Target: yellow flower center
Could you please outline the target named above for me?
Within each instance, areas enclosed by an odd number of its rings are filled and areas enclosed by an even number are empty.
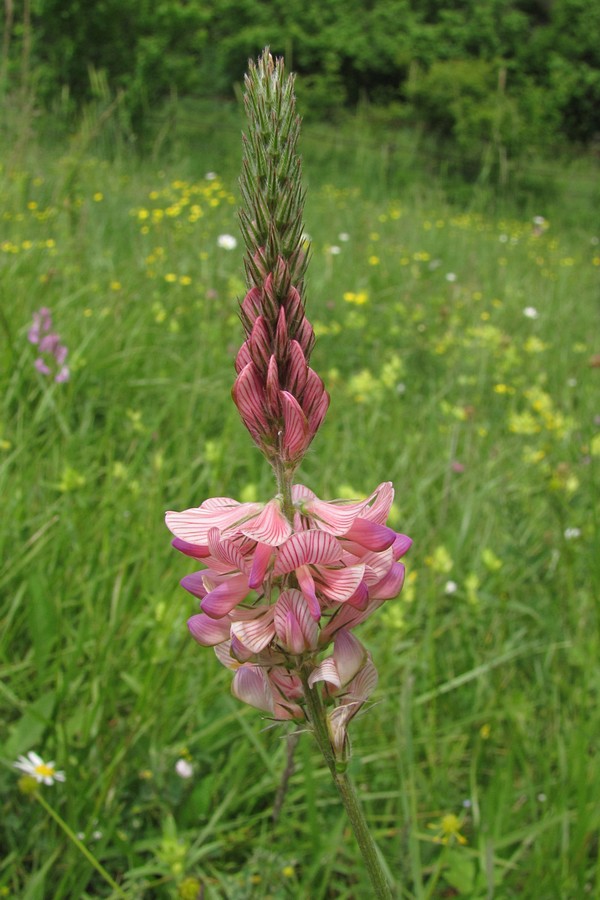
[[[35,773],[43,777],[52,777],[55,773],[54,767],[49,766],[43,763],[36,766],[35,769]]]

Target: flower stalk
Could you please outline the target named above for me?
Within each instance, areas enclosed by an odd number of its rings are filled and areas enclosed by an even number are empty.
[[[248,122],[240,183],[242,203],[238,218],[246,249],[247,292],[239,307],[244,339],[235,361],[236,376],[231,395],[247,431],[275,472],[276,495],[266,503],[240,503],[229,497],[212,498],[189,510],[166,512],[166,524],[174,536],[173,546],[205,567],[183,578],[181,585],[199,600],[200,611],[188,620],[189,631],[200,646],[213,647],[220,662],[233,672],[232,694],[277,720],[309,724],[349,816],[377,898],[393,896],[369,828],[346,770],[349,757],[348,725],[377,686],[377,672],[370,655],[353,630],[402,590],[404,567],[400,560],[410,547],[411,539],[386,525],[394,495],[390,481],[380,484],[364,501],[321,501],[309,488],[295,481],[294,475],[325,417],[330,400],[320,376],[308,365],[316,337],[305,311],[305,277],[308,255],[303,229],[304,192],[297,143],[301,123],[295,111],[294,76],[285,77],[282,59],[274,61],[267,49],[246,75],[245,104]]]

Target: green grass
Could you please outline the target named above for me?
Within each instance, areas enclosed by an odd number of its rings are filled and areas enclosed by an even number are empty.
[[[0,426],[2,743],[0,896],[30,899],[112,896],[110,889],[42,808],[19,792],[12,761],[31,748],[66,772],[67,780],[43,794],[131,898],[175,898],[185,877],[197,877],[209,898],[362,898],[371,895],[352,837],[310,735],[302,735],[281,816],[272,823],[273,804],[286,764],[286,726],[273,727],[229,696],[230,674],[188,637],[185,620],[196,608],[177,581],[194,568],[171,549],[162,514],[219,495],[267,499],[275,489],[270,472],[244,430],[229,395],[241,332],[235,309],[244,289],[241,251],[218,248],[218,234],[238,234],[235,214],[240,150],[234,122],[216,138],[186,121],[153,161],[119,151],[108,165],[82,137],[65,152],[32,145],[22,157],[5,153],[0,261],[3,382]],[[331,410],[298,476],[323,498],[364,495],[384,479],[396,483],[393,525],[413,537],[405,591],[360,629],[381,674],[374,704],[353,725],[353,772],[384,858],[403,898],[574,898],[599,893],[599,567],[598,299],[600,246],[592,229],[594,197],[557,192],[539,208],[488,204],[477,190],[467,206],[451,205],[407,140],[393,165],[357,126],[353,134],[307,130],[303,144],[309,194],[305,222],[314,247],[308,280],[308,313],[319,337],[311,362],[332,392]],[[47,305],[70,352],[71,381],[57,385],[34,370],[35,348],[26,340],[32,312]],[[467,844],[437,842],[440,819],[458,815]],[[173,770],[181,755],[193,761],[194,777],[184,782]],[[546,215],[549,227],[535,236],[531,215]]]

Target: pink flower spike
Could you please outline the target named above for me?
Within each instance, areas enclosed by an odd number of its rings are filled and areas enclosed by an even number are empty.
[[[41,357],[35,360],[34,365],[35,369],[39,372],[44,375],[50,375],[51,371],[49,367]]]
[[[67,382],[70,378],[70,368],[64,364],[56,375],[54,379],[56,383],[63,383]]]
[[[208,647],[217,645],[227,640],[230,634],[230,620],[226,618],[216,620],[204,614],[197,614],[188,619],[187,625],[192,636],[200,646]]]
[[[308,602],[302,593],[295,589],[290,589],[281,593],[275,605],[274,614],[274,624],[277,636],[281,644],[291,653],[300,654],[308,650],[316,649],[318,637],[318,626],[312,615]]]
[[[232,693],[238,699],[260,710],[274,714],[274,703],[268,677],[263,668],[249,664],[244,664],[237,669],[232,684]]]

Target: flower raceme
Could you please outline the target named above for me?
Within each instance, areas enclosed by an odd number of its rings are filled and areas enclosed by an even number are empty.
[[[399,561],[412,542],[386,525],[394,494],[391,482],[381,483],[367,499],[358,502],[322,501],[304,485],[293,483],[294,473],[326,416],[330,398],[319,375],[308,365],[316,336],[305,314],[304,279],[307,262],[303,222],[304,194],[300,158],[295,150],[301,122],[296,114],[292,78],[284,78],[283,61],[274,61],[267,50],[247,74],[245,100],[248,123],[240,183],[242,204],[238,217],[246,251],[247,292],[238,309],[245,337],[235,360],[236,377],[231,394],[247,430],[276,473],[277,495],[266,503],[241,503],[225,496],[205,500],[199,507],[165,514],[175,549],[201,562],[204,568],[183,578],[181,585],[200,601],[200,612],[188,620],[189,631],[200,645],[214,648],[219,661],[233,671],[233,695],[277,719],[307,720],[317,734],[326,707],[329,751],[340,761],[347,753],[346,727],[376,686],[377,674],[370,656],[352,631],[402,588],[405,567]]]
[[[194,639],[203,646],[214,646],[219,660],[235,671],[233,691],[237,697],[278,718],[303,719],[301,670],[306,671],[310,687],[323,681],[327,701],[343,697],[333,720],[340,733],[377,683],[373,663],[351,631],[384,602],[401,592],[405,568],[399,560],[410,546],[412,540],[385,525],[394,495],[391,482],[381,484],[368,498],[360,502],[322,501],[304,485],[292,485],[293,523],[283,512],[281,496],[266,503],[241,503],[229,498],[213,498],[198,507],[165,515],[176,549],[202,562],[206,568],[184,578],[181,585],[200,600],[201,613],[192,616],[187,624]],[[333,655],[318,663],[318,656],[333,642]],[[331,743],[343,745],[342,737]]]

